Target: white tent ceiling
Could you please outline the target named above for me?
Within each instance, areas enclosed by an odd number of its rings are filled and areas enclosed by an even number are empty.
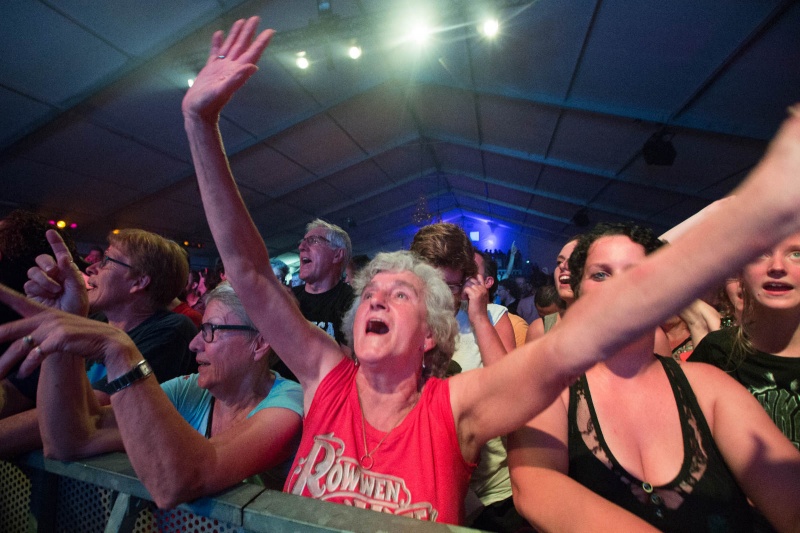
[[[637,0],[435,1],[332,0],[330,15],[320,16],[317,0],[141,0],[137,2],[69,0],[6,0],[0,8],[0,210],[24,207],[78,223],[77,240],[101,243],[112,227],[141,227],[204,246],[193,255],[215,255],[194,179],[179,106],[188,81],[204,62],[211,33],[253,13],[278,32],[254,76],[224,112],[221,128],[236,178],[266,243],[276,255],[293,249],[307,222],[318,216],[349,228],[357,254],[407,246],[416,228],[411,218],[422,196],[429,213],[471,227],[501,227],[535,258],[549,263],[553,248],[581,229],[573,222],[578,212],[592,221],[632,219],[664,230],[731,190],[757,161],[791,103],[800,98],[800,2],[755,0],[649,2]],[[399,41],[399,24],[409,10],[428,13],[437,31],[424,49]],[[672,166],[646,165],[641,146],[657,132],[665,132],[678,153]],[[501,19],[501,34],[493,41],[475,30],[487,12]],[[356,62],[343,52],[355,40],[365,52]],[[298,51],[305,51],[312,65],[303,71],[293,64]]]

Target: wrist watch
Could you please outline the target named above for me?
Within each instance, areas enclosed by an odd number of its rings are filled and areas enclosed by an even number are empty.
[[[152,368],[146,360],[142,359],[131,370],[112,381],[108,382],[107,387],[109,394],[114,394],[128,387],[134,383],[145,378],[151,374],[152,374]]]

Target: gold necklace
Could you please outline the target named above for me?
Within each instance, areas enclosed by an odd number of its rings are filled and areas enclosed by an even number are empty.
[[[368,450],[367,445],[365,425],[366,425],[359,389],[357,384],[356,389],[360,411],[362,424],[361,424],[363,443],[365,453],[359,458],[359,463],[363,469],[370,470],[374,465],[374,460],[373,455],[378,449],[394,429],[401,423],[405,416],[406,415],[401,416],[388,432],[386,432],[372,451]],[[413,409],[419,399],[419,394],[410,408]]]

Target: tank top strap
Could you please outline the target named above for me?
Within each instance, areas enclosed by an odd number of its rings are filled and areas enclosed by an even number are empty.
[[[714,452],[719,453],[716,449],[710,428],[703,414],[696,397],[679,363],[672,358],[655,355],[661,363],[666,373],[680,412],[680,419],[684,436],[684,444],[687,450],[695,450],[704,443],[710,443],[714,448]]]

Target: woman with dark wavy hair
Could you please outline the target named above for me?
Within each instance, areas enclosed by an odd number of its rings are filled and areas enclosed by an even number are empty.
[[[706,364],[679,364],[671,358],[653,355],[653,333],[645,333],[628,341],[562,392],[559,399],[510,438],[509,460],[516,506],[536,528],[544,531],[577,529],[577,523],[593,529],[604,523],[623,530],[640,519],[663,531],[749,531],[753,528],[748,496],[776,527],[797,526],[786,515],[797,517],[800,498],[800,453],[781,435],[755,400],[723,372]],[[571,283],[579,304],[583,298],[598,293],[615,278],[632,279],[626,275],[662,244],[649,229],[631,224],[601,224],[580,238],[570,258]],[[645,285],[629,297],[644,299],[647,291],[658,290]],[[564,504],[558,511],[547,503],[555,493]],[[785,468],[770,459],[785,457]],[[655,300],[652,305],[663,306],[668,302]]]

